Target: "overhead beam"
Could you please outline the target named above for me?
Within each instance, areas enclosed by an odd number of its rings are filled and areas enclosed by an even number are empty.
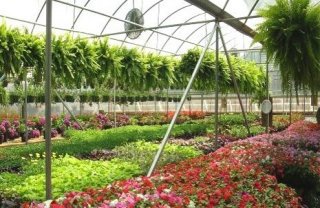
[[[225,21],[226,25],[227,24],[241,33],[252,38],[256,35],[256,32],[248,26],[239,20],[238,20],[233,16],[216,5],[210,1],[208,0],[184,0],[187,2],[193,5],[206,12],[214,17],[218,20],[229,19],[234,19],[229,21]]]

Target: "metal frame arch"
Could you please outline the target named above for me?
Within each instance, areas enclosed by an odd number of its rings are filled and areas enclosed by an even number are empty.
[[[202,38],[201,39],[197,44],[200,45],[201,42],[209,36],[209,34],[207,34]],[[224,34],[224,36],[226,36],[230,34],[231,33],[228,33]],[[212,44],[211,43],[209,47],[213,45],[214,43],[215,45],[215,40]],[[230,43],[228,42],[232,41],[232,38],[231,40],[229,40],[225,43]],[[222,49],[222,45],[221,47],[218,49]]]
[[[162,46],[159,52],[159,54],[161,53],[166,45],[173,36],[182,26],[180,26],[176,28],[167,39]],[[204,12],[205,13],[201,12],[203,13],[197,14],[195,15],[190,18],[183,23],[186,23],[197,17],[202,15],[206,13]],[[188,40],[186,40],[181,41],[184,42]],[[200,44],[196,44],[194,45],[198,45]]]
[[[59,0],[54,0],[52,1],[57,2],[66,5],[73,6],[77,8],[82,9],[82,8],[87,11],[103,16],[111,18],[117,20],[121,22],[125,22],[128,23],[142,27],[144,27],[140,25],[130,21],[124,20],[120,18],[115,17],[104,13],[87,8],[77,5],[63,1]],[[151,31],[155,31],[155,32],[165,36],[170,37],[168,34],[161,32],[153,30],[155,29],[150,29]],[[104,35],[93,35],[95,36],[87,37],[88,38],[92,38],[101,37]],[[184,41],[182,38],[180,38],[172,36],[171,38],[173,38],[177,40]],[[197,46],[197,44],[192,42],[187,42],[189,43]]]
[[[114,12],[112,15],[112,16],[116,15],[116,14],[121,8],[128,0],[124,0],[120,5]],[[109,19],[105,25],[104,26],[100,33],[101,36],[105,30],[107,26],[110,22],[112,19],[113,18],[109,18]]]
[[[35,23],[37,23],[44,8],[46,4],[46,0],[44,0],[44,2],[39,12],[38,13],[37,17],[36,18]],[[31,31],[31,34],[33,34],[33,32],[36,26],[36,24],[33,24]]]
[[[152,5],[144,12],[143,12],[142,16],[143,16],[148,12],[154,7],[161,3],[161,2],[165,0],[158,0],[157,2]],[[126,41],[128,36],[125,36],[124,41]],[[122,42],[121,47],[123,44]]]
[[[162,25],[163,23],[171,17],[176,14],[180,11],[188,7],[193,6],[190,4],[182,7],[181,7],[178,9],[174,11],[165,18],[158,26]],[[143,51],[147,44],[150,39],[155,32],[153,30],[152,32],[146,40],[142,49],[142,51]]]
[[[84,9],[81,9],[79,13],[75,19],[71,27],[71,29],[74,29],[74,27],[78,20]],[[85,8],[91,1],[92,0],[87,0],[87,1],[84,5]]]
[[[192,31],[186,38],[186,40],[187,40],[200,29],[203,27],[208,25],[210,23],[206,23],[202,25]],[[184,43],[183,41],[177,49],[176,53],[180,50]]]
[[[186,41],[183,41],[176,51],[176,55],[177,54],[184,44],[185,44],[188,39],[186,39]],[[224,5],[222,9],[224,12],[226,8],[229,3],[230,0],[227,0]],[[198,45],[209,35],[205,35],[204,38],[203,38],[197,43]],[[208,23],[204,24],[207,25],[208,25]],[[209,48],[211,46],[210,44]]]
[[[248,18],[245,19],[244,24],[246,24],[249,19],[249,18],[257,5],[258,4],[260,0],[256,0],[256,1],[253,5],[250,11],[249,10]]]

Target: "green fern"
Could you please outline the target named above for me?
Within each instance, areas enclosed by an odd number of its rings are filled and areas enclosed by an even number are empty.
[[[288,92],[290,89],[290,80],[293,84],[295,90],[309,88],[313,94],[319,90],[320,70],[320,64],[319,60],[320,54],[320,5],[311,5],[310,0],[276,0],[275,5],[270,5],[260,11],[259,14],[264,18],[264,22],[259,25],[257,29],[258,33],[255,38],[255,42],[261,42],[269,57],[269,59],[274,59],[275,65],[279,66],[281,74],[283,90]]]

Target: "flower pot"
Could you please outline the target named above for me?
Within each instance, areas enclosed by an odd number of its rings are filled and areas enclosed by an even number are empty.
[[[74,96],[70,95],[66,95],[65,97],[65,101],[68,102],[74,102],[75,99]]]

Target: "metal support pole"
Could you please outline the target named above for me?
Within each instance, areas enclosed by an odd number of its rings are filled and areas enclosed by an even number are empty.
[[[46,200],[52,199],[52,195],[51,166],[51,153],[52,149],[51,144],[51,73],[52,51],[51,47],[52,39],[52,4],[52,0],[46,0],[46,36],[45,59],[45,123],[45,151],[46,155],[45,159],[46,187]]]
[[[166,101],[166,115],[168,115],[169,107],[169,88],[167,88]]]
[[[292,87],[290,84],[290,90],[289,105],[289,121],[291,125],[292,122]]]
[[[177,108],[164,137],[156,154],[147,175],[149,178],[153,172],[164,149],[174,125],[179,114],[182,108],[188,94],[190,90],[194,80],[196,77],[205,54],[210,44],[213,37],[214,33],[217,29],[217,24],[215,24],[214,28],[210,36],[204,49],[203,49],[199,59],[191,77],[182,97],[179,104],[178,108]]]
[[[233,81],[234,85],[237,95],[241,109],[245,122],[245,125],[247,129],[248,135],[249,136],[251,135],[250,130],[247,119],[246,114],[244,111],[243,105],[242,102],[240,95],[239,88],[236,81],[235,76],[228,52],[226,46],[223,35],[220,28],[218,26],[217,31],[220,35],[221,40],[225,53],[226,57],[231,73],[231,77]]]
[[[216,85],[215,94],[215,144],[218,145],[218,121],[219,123],[218,115],[219,111],[218,106],[219,100],[219,84],[218,86],[219,78],[219,34],[217,30],[216,35],[216,43],[215,66],[216,71],[215,72],[215,87]],[[218,25],[219,27],[219,24]]]
[[[114,125],[115,129],[117,127],[117,123],[116,123],[117,121],[116,114],[117,116],[116,111],[116,92],[117,80],[115,76],[114,78],[114,97],[113,102],[114,106],[113,104],[114,116]]]
[[[270,97],[269,94],[269,62],[267,57],[266,70],[266,81],[267,95],[267,99],[270,100],[269,97]],[[267,119],[266,132],[268,135],[269,131],[269,127],[270,117],[270,113],[267,114]]]
[[[201,112],[203,112],[204,99],[204,95],[202,91],[201,96]]]
[[[23,107],[24,113],[24,119],[26,130],[24,133],[24,135],[25,143],[28,144],[28,134],[27,119],[28,118],[27,113],[27,69],[25,70],[24,85],[25,94],[24,105],[24,109]]]
[[[68,106],[64,101],[61,96],[60,96],[56,90],[54,90],[55,93],[63,105],[67,110],[75,121],[79,126],[81,129],[81,130],[85,130],[84,129],[78,121],[74,115],[71,110]]]

